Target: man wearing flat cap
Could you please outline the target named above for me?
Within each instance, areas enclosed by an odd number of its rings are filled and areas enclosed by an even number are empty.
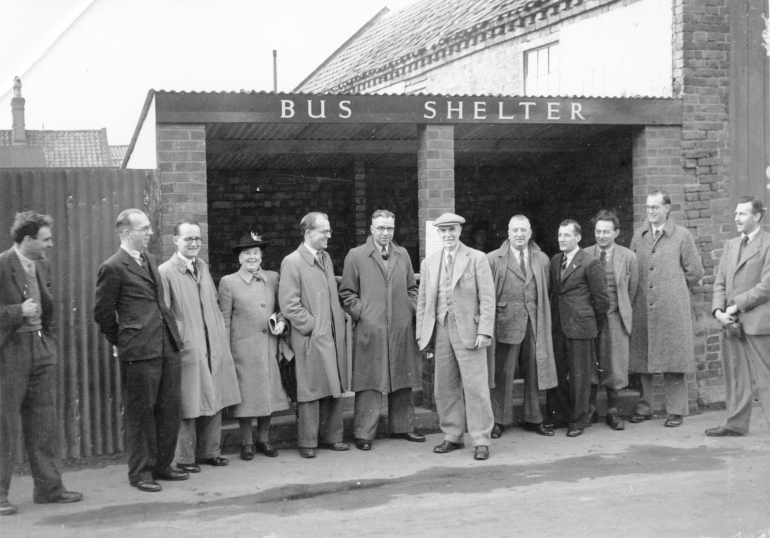
[[[495,305],[495,290],[490,265],[484,253],[466,246],[459,239],[465,219],[453,213],[445,213],[434,221],[444,248],[426,258],[422,263],[417,312],[417,341],[421,351],[432,347],[435,352],[435,395],[440,426],[444,434],[444,442],[433,450],[437,453],[447,453],[464,447],[463,438],[466,424],[475,449],[474,459],[485,460],[489,457],[490,436],[494,423],[488,384],[488,374],[485,348],[490,345],[494,327]]]

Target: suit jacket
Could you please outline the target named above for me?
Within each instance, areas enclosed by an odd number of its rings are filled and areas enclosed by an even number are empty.
[[[157,267],[155,256],[145,252],[148,264],[149,274],[122,248],[105,262],[98,268],[94,314],[95,320],[110,343],[117,346],[120,360],[126,362],[162,357],[164,330],[169,330],[177,351],[182,349],[182,340],[179,334],[175,318],[165,303],[163,283]]]
[[[495,289],[490,266],[485,254],[460,243],[455,258],[451,290],[457,328],[464,345],[470,349],[474,349],[477,335],[493,336],[494,331],[495,309]],[[439,285],[439,277],[444,249],[425,259],[421,266],[421,278],[419,290],[417,310],[417,333],[421,350],[430,344],[436,321],[436,307]]]
[[[26,293],[27,275],[13,247],[0,254],[0,361],[5,360],[5,356],[10,350],[7,344],[10,337],[16,330],[24,324],[24,318],[22,314],[22,303],[30,297]],[[44,347],[48,353],[46,357],[38,358],[50,362],[56,362],[56,336],[54,320],[54,303],[51,295],[50,262],[46,259],[36,261],[36,273],[41,299],[41,306],[42,334]]]
[[[715,278],[712,305],[712,312],[719,309],[724,310],[732,304],[738,305],[738,316],[746,334],[755,335],[766,335],[770,333],[770,234],[761,229],[744,250],[739,260],[738,256],[742,237],[733,238],[726,243]]]
[[[638,289],[638,264],[636,254],[627,248],[616,244],[614,247],[611,259],[618,298],[618,309],[626,331],[629,336],[632,329],[632,305]],[[597,244],[584,249],[584,253],[600,261],[601,251]]]
[[[605,274],[600,262],[588,255],[580,248],[573,258],[562,277],[560,268],[565,253],[556,254],[552,259],[550,268],[551,280],[550,286],[552,318],[559,322],[565,337],[573,339],[592,339],[597,337],[599,331],[605,326],[609,304]]]

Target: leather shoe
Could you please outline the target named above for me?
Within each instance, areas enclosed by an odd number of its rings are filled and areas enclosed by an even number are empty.
[[[489,457],[489,451],[487,446],[480,445],[475,448],[474,459],[477,460],[487,460]]]
[[[241,448],[240,457],[242,460],[249,461],[253,459],[255,452],[255,448],[254,444],[244,444]]]
[[[200,466],[196,463],[189,464],[181,463],[177,463],[176,465],[179,470],[191,473],[199,473],[201,470]]]
[[[363,451],[367,451],[371,450],[372,446],[372,444],[370,440],[362,439],[355,439],[355,444],[356,448]]]
[[[553,436],[555,435],[554,431],[542,423],[537,424],[535,423],[525,422],[523,426],[525,430],[537,433],[544,436]]]
[[[681,415],[673,414],[669,414],[667,419],[664,425],[667,427],[678,427],[683,423],[683,419]]]
[[[568,422],[566,421],[554,421],[556,422],[544,423],[543,424],[544,428],[551,430],[564,428],[568,428]]]
[[[648,420],[652,419],[652,415],[644,415],[637,413],[635,413],[629,420],[629,422],[634,423],[641,423]]]
[[[599,422],[599,417],[596,408],[592,407],[590,407],[587,417],[586,422],[589,427],[591,425]]]
[[[313,448],[299,448],[299,453],[302,458],[315,458],[316,456],[315,449]]]
[[[200,459],[199,462],[205,464],[217,467],[218,466],[226,466],[229,464],[229,460],[225,458],[219,457],[212,458],[208,458]]]
[[[278,452],[276,448],[268,442],[257,442],[256,445],[256,451],[262,453],[268,457],[278,457]]]
[[[391,434],[391,438],[398,439],[403,439],[412,442],[425,442],[426,439],[424,435],[411,432],[407,432],[405,433],[395,433]]]
[[[131,482],[131,486],[135,487],[141,491],[150,492],[158,492],[162,490],[162,486],[152,479],[145,480],[141,480],[136,482]]]
[[[458,449],[464,449],[464,443],[455,443],[446,440],[434,448],[434,453],[448,453]]]
[[[745,434],[732,430],[726,428],[719,426],[721,427],[711,428],[704,431],[707,436],[720,437],[734,436],[738,437],[746,435]]]
[[[187,472],[174,470],[170,467],[165,470],[153,473],[153,478],[156,480],[160,480],[177,481],[186,480],[189,478],[189,474]],[[145,490],[148,491],[153,491],[151,490]]]
[[[319,443],[317,447],[327,449],[334,451],[346,451],[350,448],[349,444],[342,442],[338,442],[334,443]]]
[[[83,497],[82,493],[65,491],[59,495],[53,498],[49,499],[34,499],[35,504],[39,504],[58,503],[63,504],[76,502],[80,501]]]
[[[504,426],[501,424],[495,423],[491,431],[491,438],[494,439],[498,439],[501,437],[504,430]]]
[[[610,426],[610,428],[617,431],[626,429],[624,423],[615,412],[607,415],[605,420],[606,424]]]
[[[583,431],[582,429],[577,429],[569,428],[567,434],[565,434],[569,437],[577,437],[581,435],[582,435]]]
[[[12,515],[18,512],[18,506],[12,504],[6,500],[0,503],[0,516],[5,516]]]

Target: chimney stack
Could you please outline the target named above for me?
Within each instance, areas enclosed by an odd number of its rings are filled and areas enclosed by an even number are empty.
[[[14,96],[11,101],[12,113],[12,145],[27,145],[25,125],[25,99],[21,97],[21,80],[17,75],[14,79]]]

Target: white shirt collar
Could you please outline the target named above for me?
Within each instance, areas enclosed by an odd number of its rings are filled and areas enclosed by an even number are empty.
[[[605,250],[598,248],[601,256],[601,252],[605,252],[606,253],[606,257],[609,261],[614,251],[615,245],[613,242],[613,245],[609,248]]]
[[[33,265],[36,263],[35,262],[22,254],[20,250],[14,242],[13,248],[23,265]]]
[[[120,248],[127,252],[129,255],[141,264],[141,252],[133,249],[123,244],[121,244]]]
[[[319,251],[311,247],[306,243],[304,243],[305,247],[310,251],[313,256],[317,258],[318,257],[317,255]]]
[[[191,271],[192,271],[192,266],[195,261],[195,259],[189,259],[182,255],[181,253],[177,252],[177,257],[184,262]]]
[[[577,247],[571,253],[567,254],[565,252],[565,254],[567,261],[567,265],[569,265],[576,254],[580,249],[581,248]]]
[[[459,242],[458,244],[454,250],[450,251],[444,247],[444,257],[446,262],[447,257],[450,255],[454,258],[456,258],[457,253],[459,249]]]
[[[757,227],[754,231],[747,235],[748,234],[742,234],[743,237],[748,237],[748,243],[752,242],[759,231],[761,227]]]
[[[528,260],[529,253],[529,249],[528,246],[522,251],[516,250],[513,246],[509,246],[514,255],[518,263],[521,253],[522,255],[523,253],[525,262]]]

